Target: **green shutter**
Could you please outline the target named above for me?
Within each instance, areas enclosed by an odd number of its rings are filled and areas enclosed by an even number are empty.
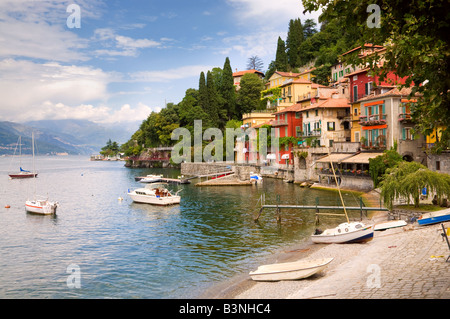
[[[404,127],[402,130],[402,139],[405,140],[406,140],[406,131]]]

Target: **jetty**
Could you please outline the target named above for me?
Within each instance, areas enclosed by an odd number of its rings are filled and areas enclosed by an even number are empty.
[[[161,177],[153,182],[164,182],[174,184],[189,184],[191,183],[189,179],[193,179],[191,178],[182,178],[178,179]],[[147,176],[136,176],[135,179],[135,181],[139,181]]]
[[[279,203],[279,195],[277,195],[277,204],[265,204],[265,194],[262,194],[259,200],[261,204],[260,210],[256,216],[254,216],[254,220],[257,221],[261,215],[264,209],[276,209],[277,215],[277,220],[281,220],[280,210],[283,208],[288,209],[315,210],[316,218],[316,222],[319,215],[338,216],[345,216],[344,214],[330,213],[320,212],[320,210],[343,210],[345,213],[345,210],[355,210],[361,212],[361,219],[364,212],[373,211],[385,211],[389,212],[389,209],[382,207],[368,207],[363,204],[362,198],[360,198],[360,206],[329,206],[319,205],[318,197],[316,200],[316,205],[304,205],[282,204]]]

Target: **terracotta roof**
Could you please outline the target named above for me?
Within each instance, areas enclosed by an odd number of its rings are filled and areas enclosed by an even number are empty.
[[[289,82],[283,84],[280,86],[285,86],[291,84],[312,84],[314,83],[308,80],[300,79],[296,79],[294,80],[293,80]]]
[[[311,87],[314,88],[329,88],[331,87],[315,83],[312,83]]]
[[[283,109],[283,110],[273,113],[271,114],[278,114],[290,112],[297,112],[301,110],[301,104],[294,104],[290,106]]]
[[[399,90],[398,88],[395,88],[387,92],[377,95],[370,95],[360,99],[356,102],[372,100],[375,99],[382,98],[390,96],[399,96],[397,97],[408,96],[411,92],[412,88],[403,88]],[[420,95],[416,93],[415,96],[420,96]]]
[[[311,72],[315,70],[316,68],[317,67],[312,67],[314,68],[308,69],[300,73],[301,74],[306,74]]]
[[[281,71],[276,71],[274,72],[284,77],[296,77],[300,75],[301,73],[284,72]]]
[[[365,46],[363,47],[367,48],[371,48],[380,49],[384,48],[384,47],[380,45],[376,45],[368,43],[367,43],[363,45]],[[358,46],[358,47],[352,49],[340,55],[342,55],[343,56],[350,53],[355,51],[362,48],[360,47],[362,46]]]
[[[302,108],[298,111],[304,111],[319,108],[341,108],[350,107],[350,104],[348,99],[342,98],[328,98],[326,99],[314,104],[312,104],[304,108]]]
[[[236,77],[241,76],[247,73],[258,73],[262,75],[263,77],[264,75],[264,73],[257,70],[251,69],[253,70],[249,70],[239,71],[233,73],[233,77]]]

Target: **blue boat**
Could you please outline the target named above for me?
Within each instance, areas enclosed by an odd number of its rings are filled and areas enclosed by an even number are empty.
[[[444,209],[444,210],[422,214],[422,216],[417,220],[420,226],[421,225],[427,225],[448,221],[450,221],[450,209]]]

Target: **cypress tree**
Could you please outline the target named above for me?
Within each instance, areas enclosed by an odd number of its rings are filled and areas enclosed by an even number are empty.
[[[207,72],[206,80],[207,102],[207,108],[206,112],[208,115],[210,120],[209,127],[212,127],[217,128],[219,125],[219,116],[218,111],[219,113],[218,104],[218,98],[217,93],[214,82],[213,77],[210,71]]]
[[[208,93],[206,85],[205,75],[204,72],[201,72],[199,82],[198,104],[201,108],[207,115],[206,119],[208,123],[203,123],[203,125],[209,125],[210,119],[209,113],[208,110],[209,105],[208,100]]]
[[[276,70],[281,71],[287,71],[288,69],[288,58],[286,53],[286,49],[285,42],[279,36],[278,40],[278,44],[277,47],[275,64],[276,66]]]
[[[220,95],[222,96],[224,104],[223,107],[227,117],[229,121],[234,118],[237,119],[236,104],[236,100],[234,82],[232,69],[231,67],[229,58],[227,57],[225,61],[222,73],[222,80],[220,86]]]
[[[300,66],[299,64],[300,46],[304,39],[304,32],[302,24],[300,18],[294,20],[292,19],[290,20],[286,43],[286,47],[287,53],[288,63],[291,68],[295,68]]]

